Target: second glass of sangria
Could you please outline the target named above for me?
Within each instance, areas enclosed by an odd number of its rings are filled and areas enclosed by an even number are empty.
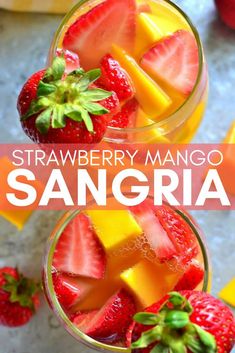
[[[120,210],[93,210],[83,209],[66,213],[56,226],[48,241],[43,271],[43,279],[46,296],[52,309],[66,330],[72,334],[77,340],[90,347],[98,350],[119,351],[130,351],[130,335],[134,315],[157,302],[168,292],[186,290],[208,290],[210,274],[206,247],[200,231],[195,222],[185,211],[175,209],[166,204],[159,207],[154,206],[149,198],[147,201],[138,206]]]

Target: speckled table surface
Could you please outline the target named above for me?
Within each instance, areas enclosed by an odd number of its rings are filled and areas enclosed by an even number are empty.
[[[15,106],[17,95],[22,84],[31,73],[43,67],[52,35],[61,20],[60,16],[32,14],[19,14],[7,12],[0,10],[0,136],[0,142],[17,143],[26,142],[25,138],[21,131]],[[221,140],[235,116],[235,97],[234,93],[235,81],[235,32],[228,29],[219,21],[212,0],[177,0],[176,2],[189,14],[199,31],[204,45],[210,72],[210,90],[209,105],[203,122],[196,137],[195,142],[217,142]],[[39,279],[44,244],[60,213],[39,211],[34,214],[21,233],[17,232],[14,227],[0,218],[0,265],[18,265],[21,270]],[[0,327],[0,353],[74,353],[89,352],[89,350],[79,344],[60,327],[48,308],[47,304],[43,301],[42,308],[30,324],[20,329],[12,330]],[[235,276],[235,253],[234,249],[235,241],[235,212],[200,212],[193,212],[206,235],[211,255],[214,275],[213,289],[215,295],[224,284]]]

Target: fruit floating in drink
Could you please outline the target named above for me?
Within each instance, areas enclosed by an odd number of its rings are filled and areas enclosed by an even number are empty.
[[[68,214],[59,224],[51,238],[44,270],[44,284],[48,300],[55,311],[63,321],[67,329],[78,339],[94,347],[110,347],[126,348],[126,336],[134,315],[159,300],[171,290],[207,290],[208,268],[206,251],[192,219],[187,215],[167,205],[155,208],[149,200],[139,206],[123,210],[90,210]]]
[[[168,1],[150,0],[94,0],[78,3],[70,13],[64,19],[53,41],[49,59],[50,63],[58,50],[67,50],[78,55],[80,66],[86,70],[101,69],[101,77],[95,82],[96,86],[116,94],[119,102],[117,111],[109,117],[103,139],[116,142],[187,142],[192,139],[202,119],[207,98],[207,70],[199,37],[197,32],[185,14],[175,5]]]

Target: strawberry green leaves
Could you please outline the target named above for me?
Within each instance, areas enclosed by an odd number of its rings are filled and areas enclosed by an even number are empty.
[[[177,292],[171,292],[168,299],[163,305],[157,314],[147,312],[139,313],[134,316],[134,321],[140,324],[152,326],[152,328],[143,332],[139,339],[131,344],[131,348],[136,349],[149,347],[153,346],[149,353],[170,353],[187,353],[189,351],[193,353],[217,353],[217,348],[216,341],[213,335],[194,324],[190,320],[190,316],[194,310],[186,298]]]
[[[93,123],[90,115],[103,115],[109,113],[109,110],[103,107],[99,102],[112,96],[112,92],[109,92],[102,89],[96,88],[92,84],[100,77],[101,73],[100,69],[96,69],[86,72],[82,69],[78,69],[65,76],[65,59],[62,57],[56,57],[53,62],[51,67],[48,68],[43,78],[39,83],[37,90],[37,98],[32,102],[28,111],[25,115],[21,116],[21,120],[25,120],[37,114],[36,123],[36,127],[41,134],[46,134],[51,126],[53,129],[64,128],[66,125],[66,118],[79,122],[83,121],[88,131],[93,133]]]
[[[10,302],[13,303],[19,302],[22,307],[28,307],[32,309],[33,312],[35,310],[33,300],[33,296],[40,290],[40,286],[37,284],[32,280],[27,278],[20,274],[19,275],[19,279],[14,278],[14,277],[9,274],[4,274],[5,279],[6,283],[3,287],[3,288],[6,292],[10,293]]]

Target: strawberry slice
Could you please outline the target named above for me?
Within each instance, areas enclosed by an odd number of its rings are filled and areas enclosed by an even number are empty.
[[[146,237],[150,246],[154,251],[158,259],[162,262],[168,261],[172,259],[177,253],[175,248],[172,242],[169,238],[167,233],[160,223],[158,219],[155,215],[152,206],[148,200],[138,206],[130,207],[130,210],[134,215],[137,221],[143,230]]]
[[[156,215],[162,227],[167,234],[170,240],[174,245],[177,251],[177,256],[180,261],[182,265],[186,265],[194,258],[198,255],[199,249],[196,237],[191,228],[189,224],[173,209],[169,206],[165,205],[164,206],[156,207],[155,210]]]
[[[164,81],[168,84],[172,86],[177,90],[185,95],[189,95],[192,91],[196,82],[199,70],[199,57],[197,44],[193,34],[185,30],[180,30],[169,36],[164,38],[158,42],[146,53],[144,55],[141,60],[141,67],[151,75]]]
[[[54,289],[58,300],[59,300],[60,304],[65,310],[69,309],[74,305],[80,300],[84,298],[91,289],[91,285],[87,284],[83,279],[74,278],[66,275],[55,272],[55,273],[52,274]]]
[[[120,101],[125,101],[131,99],[134,95],[134,87],[128,74],[123,70],[118,62],[109,54],[107,54],[102,58],[101,63],[101,69],[102,75],[100,79],[101,83],[107,90],[116,92],[117,95]]]
[[[111,121],[108,126],[122,128],[133,127],[137,116],[139,105],[138,101],[134,98],[124,104],[120,112],[113,116]]]
[[[86,327],[84,332],[92,338],[105,343],[113,343],[118,342],[124,339],[128,328],[136,311],[136,309],[133,298],[128,292],[122,289],[112,296],[104,305],[94,316],[90,317],[90,323],[86,319]],[[76,317],[73,321],[76,322]]]
[[[57,49],[56,54],[58,56],[62,56],[64,55],[66,62],[66,73],[68,74],[73,71],[79,68],[80,68],[80,62],[79,58],[77,54],[70,51],[69,50]]]
[[[77,328],[84,332],[91,321],[95,316],[98,312],[98,310],[92,310],[90,311],[79,311],[73,314],[70,318],[70,319]]]
[[[106,264],[106,258],[104,250],[99,240],[92,227],[88,217],[84,214],[80,213],[69,223],[61,235],[58,242],[54,253],[53,264],[54,268],[58,271],[64,272],[68,274],[84,276],[97,279],[100,279],[104,277]]]
[[[73,51],[79,55],[81,61],[81,65],[85,70],[98,67],[102,57],[109,52],[113,43],[130,50],[134,46],[135,28],[135,24],[136,4],[135,0],[106,0],[96,6],[76,20],[69,28],[65,34],[63,41],[63,48]]]
[[[192,261],[188,267],[185,272],[176,285],[174,289],[175,291],[188,290],[193,290],[203,281],[204,275],[204,270],[197,261]]]

